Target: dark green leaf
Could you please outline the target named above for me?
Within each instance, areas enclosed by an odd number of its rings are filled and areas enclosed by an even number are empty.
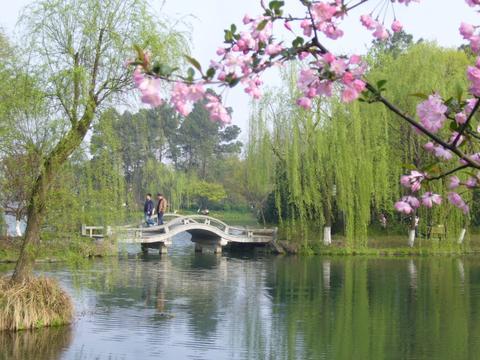
[[[213,78],[216,72],[217,71],[213,68],[209,68],[206,73],[207,78],[211,79],[212,78]]]
[[[202,72],[200,63],[195,59],[187,55],[184,55],[184,56],[190,64],[194,66],[199,72]]]
[[[258,24],[257,29],[258,31],[262,31],[265,28],[269,21],[268,20],[264,20],[262,21]]]

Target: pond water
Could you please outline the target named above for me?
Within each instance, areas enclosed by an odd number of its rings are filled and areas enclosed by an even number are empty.
[[[476,258],[435,257],[431,258],[297,257],[290,256],[280,257],[247,254],[221,255],[195,254],[188,237],[179,237],[167,257],[150,254],[147,258],[131,255],[140,250],[131,246],[128,257],[92,261],[88,266],[73,270],[61,264],[39,266],[37,270],[58,279],[74,298],[77,314],[75,323],[70,326],[32,332],[0,333],[0,359],[278,359],[478,359],[480,352],[480,260]]]

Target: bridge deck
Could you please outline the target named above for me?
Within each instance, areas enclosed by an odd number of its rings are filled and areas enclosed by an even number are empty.
[[[169,219],[164,225],[136,228],[125,228],[125,230],[133,235],[126,242],[147,244],[152,243],[170,243],[172,237],[183,232],[189,232],[196,240],[209,239],[218,239],[222,241],[222,246],[228,243],[259,244],[265,244],[274,240],[278,229],[253,229],[234,227],[212,217],[201,215],[182,216],[174,214],[165,214],[164,218]]]

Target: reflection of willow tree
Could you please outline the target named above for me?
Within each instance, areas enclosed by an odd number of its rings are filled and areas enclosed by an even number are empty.
[[[32,331],[6,332],[0,332],[0,359],[17,359],[28,360],[47,359],[51,360],[60,359],[63,353],[71,343],[72,335],[70,327],[63,326],[61,327],[45,328]]]
[[[273,300],[272,333],[267,335],[274,339],[273,357],[280,359],[313,358],[360,359],[413,358],[463,359],[475,358],[480,346],[478,342],[479,325],[478,301],[472,302],[470,285],[480,273],[477,261],[466,261],[463,287],[457,259],[414,260],[416,271],[409,270],[408,261],[388,259],[382,260],[356,259],[352,258],[331,262],[329,289],[323,275],[322,262],[307,258],[276,261],[268,284]],[[411,280],[416,276],[416,284]]]

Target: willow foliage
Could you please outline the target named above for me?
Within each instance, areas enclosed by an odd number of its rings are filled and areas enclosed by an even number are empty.
[[[366,246],[369,226],[379,214],[384,214],[393,222],[399,222],[402,218],[393,211],[393,204],[405,192],[399,185],[399,178],[406,170],[406,164],[426,165],[433,161],[420,148],[426,140],[414,134],[411,128],[379,104],[354,103],[344,104],[335,99],[315,103],[313,111],[304,111],[293,104],[299,96],[296,92],[295,68],[284,73],[284,86],[280,89],[274,89],[256,108],[251,118],[249,151],[247,165],[252,173],[255,166],[271,170],[260,178],[265,182],[272,176],[275,200],[281,219],[288,219],[287,236],[292,237],[300,231],[305,238],[312,237],[304,232],[312,224],[317,228],[334,224],[343,226],[348,245],[352,247]],[[466,85],[464,69],[470,60],[464,52],[440,48],[433,44],[422,43],[412,46],[402,54],[384,52],[371,57],[371,69],[368,76],[372,83],[387,78],[386,97],[409,113],[414,114],[419,99],[408,94],[437,91],[444,96],[454,96]],[[452,237],[466,220],[449,206],[432,211],[420,210],[421,231],[426,231],[427,225],[444,224]],[[431,185],[434,191],[442,193],[444,186],[441,182]],[[263,163],[272,155],[273,165],[266,167]]]

